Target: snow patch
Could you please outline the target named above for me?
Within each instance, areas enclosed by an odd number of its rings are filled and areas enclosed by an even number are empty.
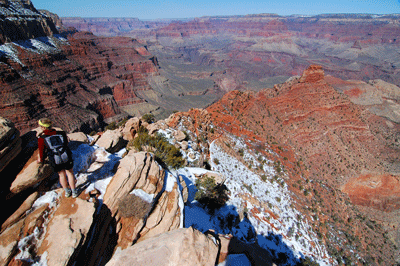
[[[47,192],[42,196],[37,199],[32,206],[35,210],[36,209],[46,204],[49,204],[49,207],[52,208],[56,205],[57,199],[58,199],[60,195],[56,192],[54,191],[50,191],[48,192]]]
[[[154,194],[149,194],[144,191],[141,189],[135,189],[130,192],[130,194],[131,194],[135,195],[139,197],[145,201],[149,203],[152,203],[154,196]]]

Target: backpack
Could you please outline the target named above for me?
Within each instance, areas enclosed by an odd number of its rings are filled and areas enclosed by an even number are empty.
[[[49,160],[53,161],[56,165],[59,165],[68,162],[70,158],[69,157],[67,151],[67,146],[62,135],[58,134],[55,135],[44,137],[44,141],[45,145],[48,149],[48,154]]]

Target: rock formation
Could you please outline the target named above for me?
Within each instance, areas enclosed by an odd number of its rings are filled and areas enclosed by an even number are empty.
[[[0,8],[2,16],[0,26],[0,44],[12,41],[21,40],[47,36],[51,36],[58,33],[58,31],[51,17],[37,11],[30,0],[2,0],[0,3]]]
[[[164,87],[158,91],[164,95],[172,88],[178,91],[182,98],[186,100],[188,95],[204,92],[210,97],[227,91],[249,89],[257,91],[284,82],[287,78],[300,74],[310,65],[321,65],[326,73],[345,80],[351,79],[367,81],[373,79],[381,79],[399,86],[398,69],[399,56],[397,52],[399,42],[397,37],[400,31],[397,21],[399,15],[341,14],[332,14],[309,16],[279,16],[275,14],[255,14],[255,15],[220,17],[204,17],[172,22],[168,25],[159,24],[146,30],[133,28],[128,31],[114,30],[119,24],[123,29],[126,22],[109,19],[86,19],[76,20],[64,19],[64,24],[87,29],[88,23],[95,34],[107,36],[113,35],[134,37],[146,40],[148,47],[159,60],[161,67],[160,74],[168,78],[154,80],[155,85]],[[175,65],[175,70],[169,69],[168,65]],[[205,86],[206,82],[211,82],[211,86]],[[203,107],[199,105],[188,107]],[[196,97],[204,101],[203,97]],[[188,82],[192,87],[187,87]]]
[[[147,55],[143,56],[135,49],[142,46],[135,40],[121,37],[117,39],[99,38],[87,33],[78,33],[66,39],[53,37],[35,41],[39,46],[32,48],[23,44],[19,46],[8,44],[16,52],[12,54],[5,54],[5,62],[1,66],[2,77],[1,82],[3,89],[0,104],[0,115],[13,120],[17,128],[23,133],[36,126],[34,121],[44,116],[54,119],[55,124],[68,131],[81,130],[89,133],[96,125],[121,119],[129,115],[131,108],[137,104],[145,104],[143,99],[136,95],[137,91],[151,90],[146,80],[146,76],[154,74],[158,71],[152,60]]]
[[[121,162],[117,171],[104,196],[104,202],[117,222],[118,246],[124,249],[136,242],[139,238],[144,239],[144,235],[152,235],[174,229],[180,226],[179,209],[177,202],[176,186],[172,191],[162,191],[165,173],[157,164],[149,153],[134,153],[131,151]],[[131,191],[142,192],[151,196],[151,200],[148,204],[157,204],[149,215],[150,209],[139,215],[122,213],[120,209],[121,207],[121,200],[128,196]],[[137,205],[138,202],[143,201],[140,197],[136,197],[128,204]]]
[[[192,228],[187,228],[183,229],[178,229],[173,231],[149,238],[122,251],[115,254],[115,256],[105,265],[110,266],[126,264],[135,265],[194,265],[214,265],[216,262],[219,249],[212,236],[207,236]]]
[[[307,186],[301,180],[295,181],[298,175],[313,181],[311,198],[304,198],[305,202],[322,209],[327,217],[320,219],[315,226],[320,227],[322,221],[342,219],[357,223],[357,227],[366,227],[365,223],[357,218],[366,215],[372,220],[376,220],[383,224],[392,224],[398,210],[399,196],[397,190],[392,188],[398,181],[399,165],[397,157],[399,150],[397,138],[399,129],[398,124],[389,120],[384,115],[380,117],[374,114],[367,105],[356,103],[353,99],[356,95],[350,94],[350,89],[356,88],[355,82],[349,82],[348,87],[343,86],[347,82],[324,76],[321,67],[313,66],[303,72],[302,78],[293,78],[284,83],[257,93],[236,91],[228,93],[218,102],[207,109],[215,125],[222,130],[221,134],[227,132],[246,138],[257,151],[262,152],[264,140],[270,148],[282,156],[275,169],[290,171],[290,180],[294,182],[293,189],[303,196],[308,195]],[[363,214],[352,208],[350,202],[359,206]],[[397,222],[395,228],[389,226],[385,228],[395,234]],[[395,86],[390,90],[394,99]],[[241,158],[233,151],[232,155]],[[334,90],[341,87],[341,92]],[[229,142],[222,138],[222,143]],[[376,239],[383,241],[378,235]],[[300,191],[297,184],[301,184]],[[362,92],[363,87],[358,86]],[[329,200],[332,196],[336,199]]]
[[[17,194],[31,187],[36,186],[43,180],[49,178],[53,173],[52,169],[48,163],[42,164],[37,163],[38,153],[37,149],[28,162],[27,162],[22,170],[17,176],[11,185],[10,192],[14,194]]]

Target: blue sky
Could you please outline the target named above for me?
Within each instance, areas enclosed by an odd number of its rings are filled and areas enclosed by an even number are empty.
[[[245,0],[177,0],[171,1],[149,0],[68,0],[32,0],[34,6],[38,9],[46,9],[63,17],[69,16],[74,17],[135,17],[141,19],[174,18],[184,18],[221,15],[240,15],[266,13],[275,13],[279,15],[287,15],[296,14],[311,15],[327,13],[356,13],[387,14],[400,13],[400,0],[293,0],[275,0],[271,1],[253,0],[249,1]]]

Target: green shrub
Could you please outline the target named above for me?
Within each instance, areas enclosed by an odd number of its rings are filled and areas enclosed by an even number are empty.
[[[217,166],[219,164],[219,160],[216,158],[214,158],[213,161]]]
[[[304,266],[318,266],[320,265],[309,257],[304,257],[306,258],[301,258],[301,260],[299,264],[297,265]]]
[[[169,143],[163,135],[158,134],[155,136],[150,136],[147,131],[143,129],[142,132],[140,129],[138,136],[128,144],[128,148],[133,146],[137,151],[143,151],[145,147],[149,147],[154,149],[154,154],[157,161],[162,165],[166,167],[170,167],[175,169],[180,168],[184,165],[185,162],[180,151],[180,149]]]
[[[117,122],[112,122],[108,124],[105,128],[105,130],[114,130],[118,128],[117,124],[115,123]]]
[[[144,114],[142,117],[142,120],[150,124],[155,122],[155,116],[153,114],[149,113],[146,113],[148,114]]]
[[[214,177],[206,176],[201,179],[197,179],[195,184],[198,190],[195,195],[195,199],[201,204],[205,206],[212,212],[221,207],[225,205],[226,201],[229,199],[227,187],[223,184],[216,184]]]
[[[267,177],[264,173],[262,176],[261,174],[261,178],[265,183],[267,181]]]
[[[125,126],[126,122],[130,119],[127,117],[125,118],[117,124],[117,127],[120,127]]]

